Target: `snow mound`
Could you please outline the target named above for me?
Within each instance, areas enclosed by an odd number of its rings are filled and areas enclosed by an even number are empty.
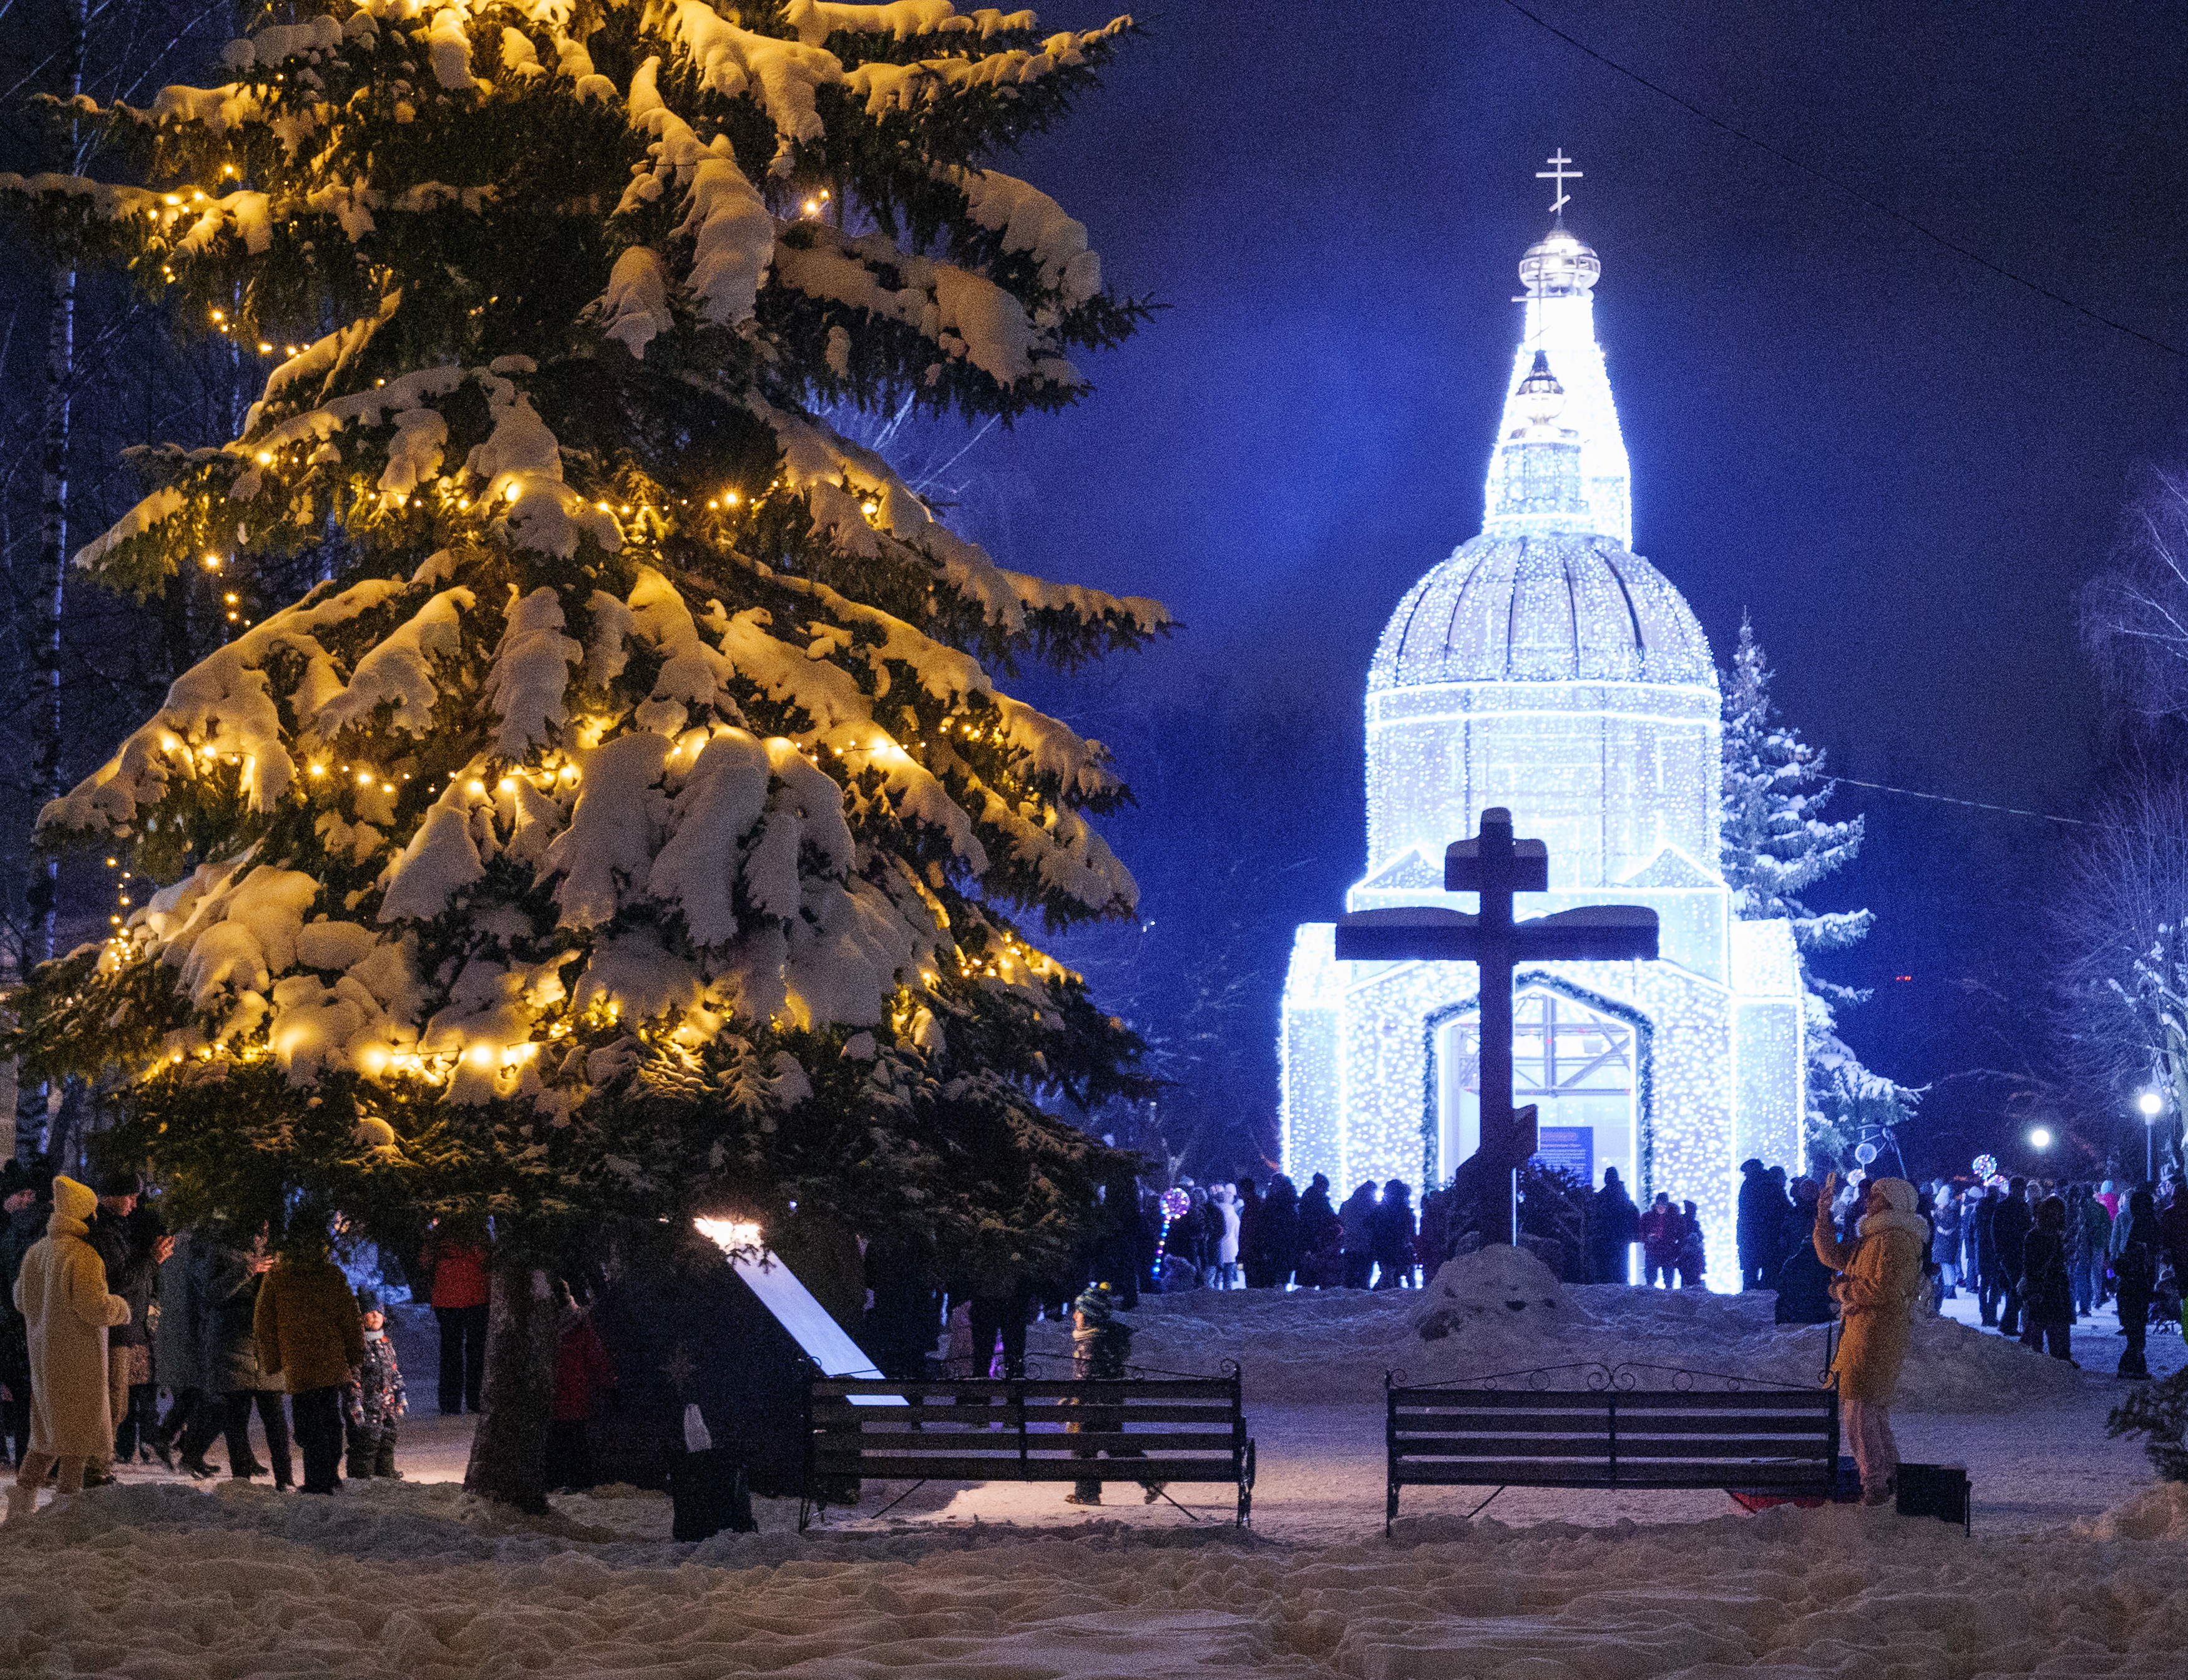
[[[1386,1371],[1413,1383],[1447,1382],[1559,1367],[1575,1367],[1553,1384],[1582,1387],[1586,1367],[1632,1365],[1641,1387],[1668,1384],[1676,1370],[1806,1386],[1822,1381],[1830,1352],[1830,1326],[1777,1326],[1773,1294],[1560,1284],[1536,1258],[1501,1245],[1447,1262],[1424,1291],[1206,1291],[1145,1298],[1133,1316],[1132,1363],[1151,1370],[1212,1374],[1226,1359],[1242,1367],[1248,1399],[1347,1404],[1379,1398]],[[1999,1412],[2064,1403],[2097,1379],[2006,1339],[1938,1317],[1920,1317],[1897,1404],[1920,1412]],[[1046,1323],[1033,1326],[1029,1345],[1037,1353],[1069,1357],[1068,1330]]]
[[[2076,1534],[2094,1540],[2160,1540],[2188,1542],[2188,1483],[2167,1481],[2157,1483],[2099,1515],[2072,1525]]]
[[[1413,1316],[1416,1333],[1425,1342],[1454,1335],[1480,1335],[1493,1329],[1527,1335],[1562,1335],[1578,1324],[1591,1322],[1574,1305],[1565,1288],[1547,1265],[1532,1253],[1508,1245],[1493,1245],[1449,1261],[1438,1270]]]

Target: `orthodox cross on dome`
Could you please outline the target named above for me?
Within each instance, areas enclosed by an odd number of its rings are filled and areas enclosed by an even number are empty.
[[[1480,915],[1435,907],[1409,907],[1349,913],[1336,926],[1334,955],[1339,961],[1473,961],[1480,968],[1480,1147],[1476,1156],[1459,1170],[1507,1174],[1524,1164],[1535,1150],[1534,1109],[1514,1110],[1513,1100],[1514,972],[1525,961],[1655,960],[1660,949],[1655,911],[1632,905],[1591,905],[1514,923],[1514,894],[1548,891],[1548,849],[1540,839],[1514,839],[1509,810],[1493,807],[1483,812],[1478,837],[1450,843],[1445,857],[1445,891],[1479,894]]]
[[[1563,190],[1566,180],[1584,178],[1582,172],[1566,168],[1574,161],[1564,155],[1561,147],[1557,154],[1545,161],[1552,166],[1548,170],[1536,172],[1536,178],[1553,180],[1556,196],[1550,209],[1561,225],[1563,207],[1571,201],[1571,195]]]

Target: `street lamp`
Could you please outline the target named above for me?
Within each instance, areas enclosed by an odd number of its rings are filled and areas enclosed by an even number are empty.
[[[2048,1128],[2039,1126],[2031,1130],[2027,1135],[2027,1140],[2033,1147],[2040,1151],[2049,1149],[2053,1141],[2053,1135]]]
[[[2145,1090],[2138,1097],[2137,1105],[2143,1118],[2146,1129],[2146,1182],[2155,1182],[2154,1159],[2154,1123],[2164,1108],[2163,1097],[2155,1090]]]

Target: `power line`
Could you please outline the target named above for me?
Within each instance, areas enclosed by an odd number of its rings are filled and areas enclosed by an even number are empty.
[[[1943,234],[1895,207],[1869,196],[1836,177],[1729,123],[1571,35],[1516,0],[1503,0],[1503,3],[1542,29],[1616,72],[1675,104],[1700,120],[1903,225],[1937,245],[1999,276],[2099,324],[2176,357],[2188,357],[2187,350],[2123,324],[2010,269]]]
[[[2084,826],[2109,827],[2112,825],[2023,809],[1938,794],[1847,777],[1825,775],[1818,778],[1824,781],[1899,794],[1907,797],[2042,820],[2055,823]]]

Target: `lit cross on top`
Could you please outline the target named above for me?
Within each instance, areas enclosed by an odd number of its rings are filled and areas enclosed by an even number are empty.
[[[1571,195],[1564,191],[1564,183],[1570,179],[1584,178],[1582,172],[1566,167],[1574,161],[1563,155],[1561,147],[1559,153],[1546,161],[1552,166],[1549,169],[1536,172],[1536,179],[1553,179],[1557,195],[1550,209],[1560,222],[1563,207],[1571,201]]]

